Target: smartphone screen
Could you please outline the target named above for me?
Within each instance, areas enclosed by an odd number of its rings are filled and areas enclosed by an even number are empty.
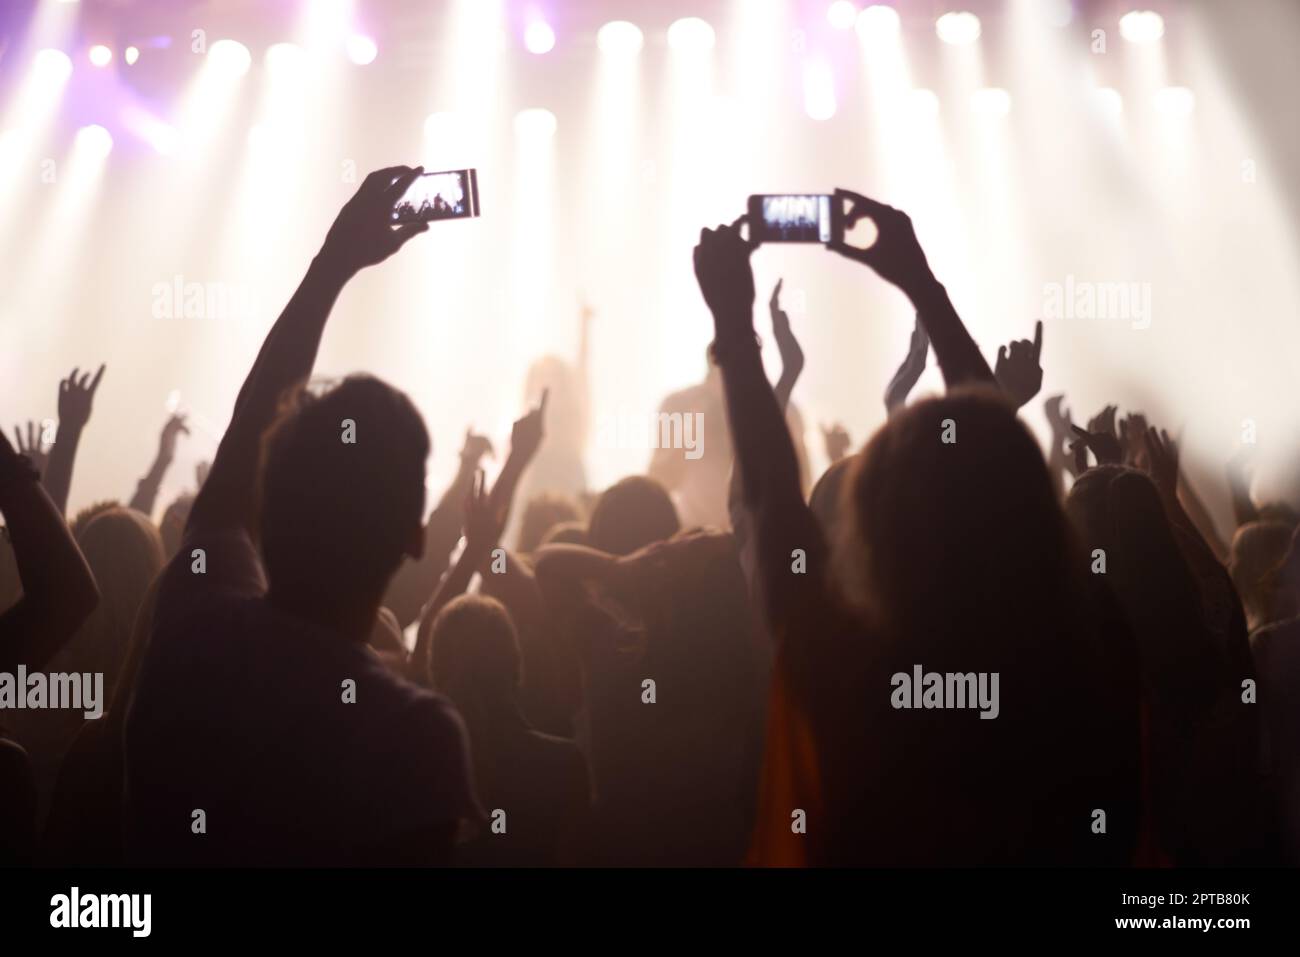
[[[752,240],[760,243],[773,242],[828,243],[832,240],[832,196],[816,194],[781,194],[777,195],[756,195],[750,197],[748,219]]]
[[[479,213],[476,169],[426,173],[416,178],[396,203],[392,212],[392,223],[426,222],[437,220],[476,217]]]

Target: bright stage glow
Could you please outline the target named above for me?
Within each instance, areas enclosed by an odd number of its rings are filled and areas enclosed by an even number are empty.
[[[88,58],[92,65],[103,68],[108,65],[112,59],[112,52],[110,48],[102,44],[98,44],[91,47],[88,52]]]
[[[643,34],[639,27],[629,21],[618,20],[605,23],[597,33],[597,44],[602,53],[614,55],[634,55],[640,51],[644,42]]]
[[[805,62],[803,80],[804,108],[810,118],[821,121],[827,120],[834,116],[837,108],[837,103],[833,76],[829,63],[823,58],[813,58]]]
[[[134,46],[128,46],[124,52],[124,62],[128,65],[133,65],[138,61],[140,53],[139,49]]]
[[[847,30],[853,27],[857,16],[856,6],[849,0],[835,0],[828,9],[827,14],[828,21],[833,28],[839,30]]]
[[[1005,89],[997,88],[983,88],[972,93],[972,107],[978,114],[1004,116],[1009,114],[1011,110],[1011,96]]]
[[[377,43],[368,36],[361,34],[353,34],[348,37],[345,47],[348,57],[356,65],[368,65],[376,59],[378,52]]]
[[[72,62],[66,53],[53,49],[43,49],[36,54],[33,63],[33,79],[34,83],[46,88],[59,87],[65,82],[72,72]]]
[[[1072,0],[1041,0],[1040,11],[1046,22],[1055,27],[1065,27],[1072,21],[1074,14]]]
[[[946,13],[936,20],[936,34],[943,42],[955,45],[962,45],[974,43],[981,36],[981,25],[979,19],[975,14],[964,11]]]
[[[240,42],[229,39],[222,39],[214,43],[208,51],[208,62],[215,70],[224,75],[232,77],[242,76],[249,70],[251,63],[251,55],[246,47]]]
[[[667,36],[669,46],[677,52],[696,53],[707,52],[713,48],[715,41],[715,33],[713,27],[703,19],[692,17],[677,19],[668,27]]]
[[[555,115],[549,110],[542,108],[530,108],[518,112],[514,119],[514,128],[517,136],[525,139],[550,137],[556,132],[557,122]]]
[[[112,136],[106,128],[97,124],[92,124],[80,128],[76,136],[75,145],[78,150],[84,150],[90,157],[100,157],[105,156],[111,151],[113,144]]]
[[[1094,101],[1099,109],[1105,114],[1112,117],[1119,117],[1123,111],[1123,100],[1121,94],[1115,89],[1111,87],[1099,87],[1092,91]]]
[[[524,37],[524,43],[527,50],[536,55],[541,55],[549,52],[554,48],[556,40],[555,33],[549,24],[542,20],[532,20],[526,27]]]
[[[1155,95],[1154,101],[1156,109],[1164,116],[1176,118],[1184,118],[1190,116],[1195,110],[1195,97],[1192,91],[1186,87],[1172,86],[1159,90]]]
[[[860,38],[865,41],[897,37],[901,29],[900,17],[893,7],[882,4],[874,4],[861,11],[856,18],[856,30]]]
[[[1161,39],[1164,33],[1164,22],[1162,16],[1154,11],[1146,10],[1139,10],[1128,13],[1121,17],[1119,22],[1121,35],[1126,41],[1139,44],[1153,43]]]
[[[294,43],[282,42],[275,44],[268,48],[264,56],[264,62],[268,70],[274,74],[282,74],[302,70],[306,64],[306,52]]]
[[[926,88],[915,88],[910,95],[910,105],[912,110],[916,115],[930,117],[937,116],[940,111],[940,104],[938,96],[931,90]]]

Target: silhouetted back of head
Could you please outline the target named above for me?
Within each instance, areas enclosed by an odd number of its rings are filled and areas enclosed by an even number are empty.
[[[631,476],[621,480],[603,493],[594,507],[588,529],[588,545],[614,555],[625,555],[652,543],[668,539],[680,529],[680,522],[674,505],[668,493],[660,483],[646,476]]]
[[[575,501],[569,497],[555,493],[545,492],[535,496],[528,501],[521,522],[517,548],[521,553],[530,553],[538,548],[551,529],[561,523],[581,520],[581,510]]]
[[[508,609],[497,599],[478,595],[461,595],[449,602],[437,615],[432,626],[430,671],[434,687],[451,698],[466,712],[468,718],[509,705],[513,702],[521,676],[521,659],[516,630]]]
[[[376,601],[405,554],[418,555],[421,549],[425,467],[431,444],[420,415],[405,394],[371,376],[353,376],[317,398],[300,389],[291,395],[264,439],[261,482],[260,543],[272,596],[280,595],[293,603],[344,605],[360,601]]]
[[[135,510],[117,505],[98,510],[80,529],[77,540],[102,594],[98,606],[51,666],[52,670],[104,672],[107,696],[114,688],[130,642],[137,613],[150,585],[163,566],[164,554],[160,535],[150,520]]]
[[[562,544],[589,545],[587,523],[580,521],[565,521],[552,526],[542,539],[541,545]]]
[[[1292,537],[1292,528],[1285,523],[1256,521],[1241,526],[1234,536],[1230,550],[1229,571],[1243,604],[1249,624],[1252,629],[1268,622],[1273,614],[1273,590],[1276,584],[1274,574],[1284,558]]]
[[[920,654],[930,640],[945,646],[955,633],[980,634],[980,645],[991,652],[997,635],[1014,643],[1040,638],[1046,617],[1059,613],[1069,591],[1071,547],[1065,519],[1037,443],[999,392],[974,387],[913,404],[887,422],[853,461],[846,483],[837,555],[848,592],[889,635],[903,638]]]

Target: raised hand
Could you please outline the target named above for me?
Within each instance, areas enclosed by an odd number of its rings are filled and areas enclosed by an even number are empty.
[[[848,432],[838,421],[829,427],[819,426],[823,437],[826,454],[830,463],[838,462],[846,456],[851,445],[851,439]]]
[[[1041,319],[1036,323],[1033,341],[1025,340],[1013,340],[1010,346],[999,347],[994,373],[999,385],[1019,408],[1028,403],[1041,389],[1043,373],[1040,362],[1043,325]]]
[[[718,341],[729,342],[736,340],[754,342],[752,311],[755,298],[755,287],[750,258],[754,246],[741,237],[738,227],[743,218],[729,225],[722,225],[714,229],[703,229],[693,255],[695,272],[704,298],[715,320],[715,336]]]
[[[26,440],[25,442],[21,426],[15,426],[15,434],[18,454],[26,456],[39,475],[44,475],[48,462],[48,450],[44,448],[42,430],[40,425],[30,420],[27,423]]]
[[[925,369],[930,345],[929,337],[918,315],[910,339],[908,352],[887,386],[884,398],[885,405],[888,412],[893,412],[903,407],[910,392],[915,386]]]
[[[346,275],[354,274],[363,268],[383,262],[414,236],[427,230],[428,223],[408,223],[393,227],[391,217],[394,205],[412,182],[423,173],[423,167],[394,166],[373,172],[367,176],[354,196],[344,205],[330,229],[321,250],[320,258]]]
[[[1044,410],[1052,435],[1052,456],[1059,456],[1058,460],[1049,456],[1049,464],[1053,461],[1059,461],[1061,466],[1075,479],[1086,469],[1086,447],[1080,446],[1083,452],[1084,462],[1083,470],[1078,467],[1077,454],[1073,454],[1075,444],[1071,412],[1063,406],[1064,394],[1058,394],[1045,399]]]
[[[462,466],[476,467],[484,456],[494,456],[495,454],[491,441],[487,437],[474,433],[471,428],[467,428],[464,442],[460,455]]]
[[[1179,471],[1179,448],[1176,442],[1170,438],[1166,431],[1149,427],[1143,435],[1147,465],[1147,471],[1160,494],[1165,501],[1172,501],[1176,499]]]
[[[935,279],[907,214],[895,208],[844,189],[835,189],[833,202],[841,204],[847,199],[851,205],[844,218],[845,230],[851,229],[863,218],[873,220],[878,232],[877,240],[866,249],[848,245],[841,236],[832,241],[827,247],[847,257],[870,266],[879,275],[911,296]]]
[[[792,381],[797,379],[804,367],[805,355],[792,331],[788,314],[781,308],[779,299],[783,284],[782,278],[775,285],[769,303],[769,307],[773,328],[774,337],[782,360],[782,378],[788,378]]]
[[[467,551],[479,556],[487,555],[497,543],[504,528],[505,520],[504,509],[497,503],[485,488],[484,472],[478,470],[466,500],[464,514],[464,526]]]
[[[1071,449],[1076,455],[1077,464],[1077,448],[1081,445],[1095,456],[1099,465],[1112,464],[1122,464],[1123,456],[1123,449],[1115,429],[1116,406],[1111,405],[1106,407],[1090,420],[1086,430],[1077,426],[1070,426],[1078,439]]]
[[[174,459],[179,436],[190,434],[185,415],[178,413],[170,417],[163,427],[160,437],[158,457],[161,461],[170,462]]]
[[[544,419],[549,390],[543,389],[538,406],[527,413],[513,424],[511,439],[511,458],[518,458],[523,462],[529,461],[536,455],[544,436]]]
[[[92,378],[89,371],[78,377],[79,368],[74,368],[68,377],[60,382],[58,398],[58,414],[60,430],[67,429],[79,430],[85,426],[91,415],[94,397],[107,365],[102,364]]]
[[[1147,464],[1146,434],[1149,426],[1145,417],[1141,412],[1131,413],[1118,421],[1118,433],[1124,452],[1124,462],[1146,471]]]

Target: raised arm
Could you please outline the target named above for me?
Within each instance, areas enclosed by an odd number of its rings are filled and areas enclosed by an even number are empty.
[[[414,235],[427,229],[425,222],[392,228],[390,216],[394,202],[423,169],[398,166],[372,172],[338,215],[303,280],[271,330],[237,398],[232,420],[221,442],[206,483],[196,497],[187,528],[251,528],[260,440],[266,428],[273,421],[280,398],[291,388],[306,382],[314,365],[324,327],[333,306],[345,284],[363,268],[384,261]]]
[[[28,462],[18,454],[0,432],[0,512],[5,518],[23,591],[21,600],[0,617],[0,672],[13,673],[20,664],[37,670],[50,660],[96,607],[99,597],[95,581],[62,516]]]
[[[908,216],[901,211],[847,190],[836,189],[834,202],[851,202],[845,221],[846,228],[852,228],[862,218],[871,219],[877,227],[878,239],[873,245],[864,249],[848,245],[840,238],[829,244],[830,248],[851,259],[869,266],[882,277],[900,289],[910,300],[927,332],[948,389],[972,382],[995,382],[993,374],[975,342],[954,309],[943,286],[932,273]]]
[[[90,372],[78,376],[78,369],[74,368],[69,377],[60,382],[58,401],[58,428],[54,444],[49,453],[48,462],[43,478],[43,484],[61,514],[66,512],[74,465],[81,435],[91,415],[94,397],[105,370],[102,363],[92,380]]]
[[[180,434],[190,434],[183,415],[178,414],[170,417],[164,426],[160,437],[158,452],[148,472],[139,482],[128,506],[148,516],[152,516],[158,492],[162,481],[175,456],[177,441]]]
[[[909,343],[909,350],[887,387],[884,398],[887,414],[891,416],[905,407],[907,397],[915,386],[925,369],[930,343],[929,338],[918,312]]]

